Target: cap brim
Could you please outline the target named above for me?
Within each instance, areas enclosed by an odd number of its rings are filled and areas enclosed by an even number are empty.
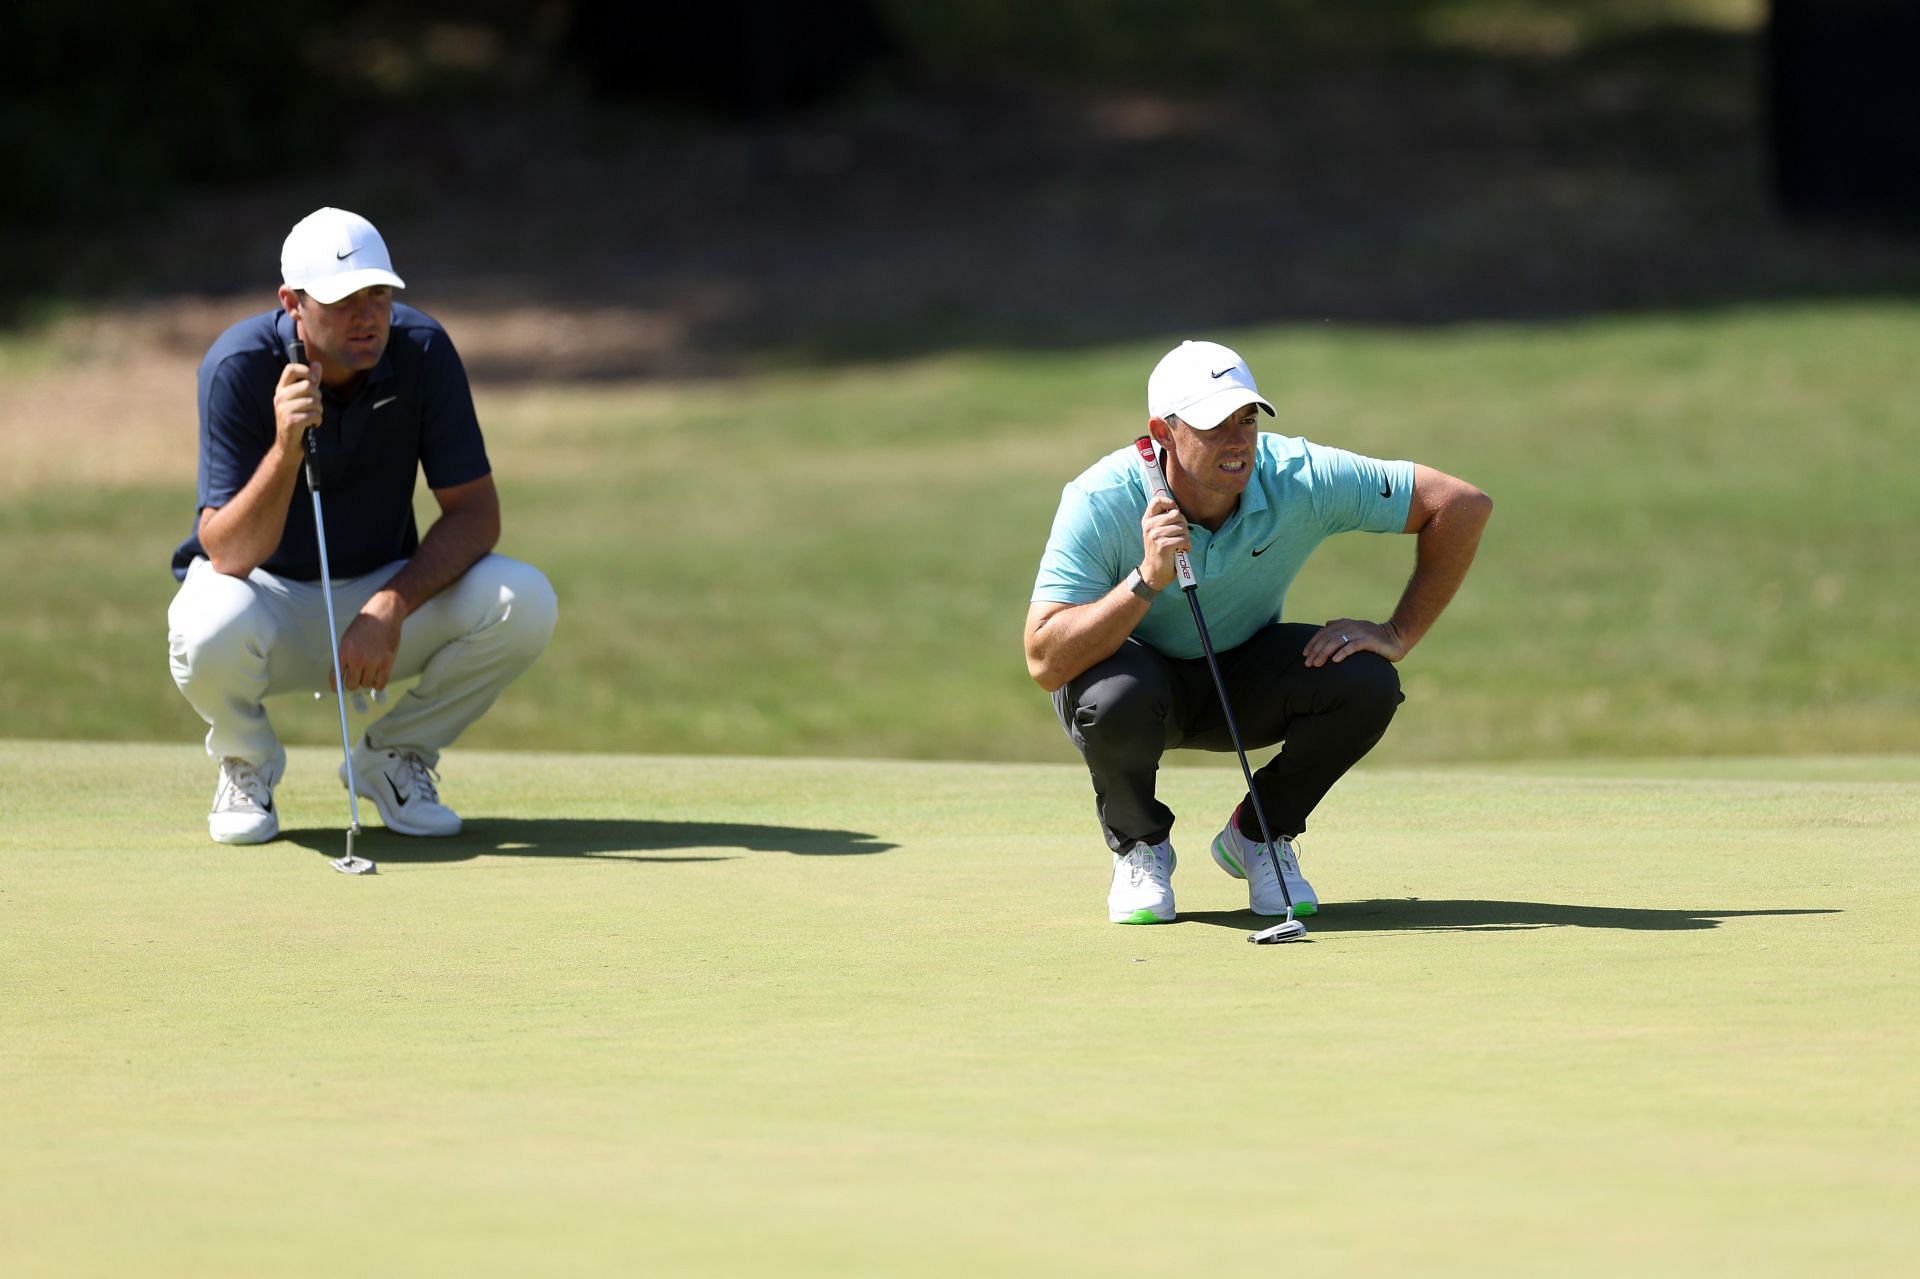
[[[1269,416],[1277,416],[1273,406],[1263,398],[1240,387],[1227,387],[1206,397],[1182,410],[1177,411],[1177,416],[1190,427],[1200,430],[1216,429],[1232,415],[1249,404],[1259,405]]]
[[[301,289],[322,304],[333,304],[362,289],[378,285],[386,285],[396,288],[406,288],[403,280],[391,271],[377,267],[333,275],[309,284],[292,286]]]

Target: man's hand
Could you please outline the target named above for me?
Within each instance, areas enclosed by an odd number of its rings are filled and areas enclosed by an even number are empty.
[[[1141,524],[1144,549],[1144,556],[1139,571],[1148,585],[1156,589],[1163,589],[1178,580],[1174,553],[1191,550],[1190,528],[1176,503],[1168,496],[1159,493],[1151,498]]]
[[[383,589],[374,595],[350,624],[340,641],[340,668],[347,691],[383,690],[388,684],[400,641],[405,612],[397,594]]]
[[[214,569],[225,575],[245,577],[271,556],[283,537],[288,506],[297,485],[304,453],[303,431],[322,422],[322,402],[319,388],[320,364],[317,358],[307,365],[289,364],[281,369],[273,398],[275,440],[239,493],[222,506],[202,508],[199,526],[200,540]]]
[[[1323,666],[1329,661],[1337,663],[1356,652],[1375,652],[1391,662],[1399,662],[1408,651],[1393,623],[1380,623],[1348,618],[1331,620],[1309,640],[1304,650],[1304,664],[1311,669]]]
[[[282,369],[274,397],[274,407],[277,443],[283,451],[299,456],[303,453],[302,434],[307,427],[319,425],[324,417],[320,389],[321,366],[317,357],[307,365],[289,364]]]

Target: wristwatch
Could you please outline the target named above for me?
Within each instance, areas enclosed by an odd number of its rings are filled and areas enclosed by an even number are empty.
[[[1159,595],[1159,589],[1148,584],[1137,567],[1131,570],[1124,583],[1132,594],[1139,598],[1151,602]]]

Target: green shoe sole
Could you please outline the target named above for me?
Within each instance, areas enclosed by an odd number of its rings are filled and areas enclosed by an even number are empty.
[[[1305,917],[1317,914],[1318,908],[1316,904],[1309,904],[1295,905],[1293,913],[1296,917]],[[1270,916],[1259,916],[1257,917],[1278,919],[1285,917],[1282,915],[1274,915]]]
[[[1163,920],[1150,910],[1143,908],[1124,920],[1117,920],[1112,922],[1130,925],[1148,925],[1175,922],[1171,919]]]

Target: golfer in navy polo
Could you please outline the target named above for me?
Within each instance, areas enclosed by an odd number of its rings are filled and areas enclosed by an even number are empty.
[[[499,503],[465,371],[445,331],[431,317],[392,300],[403,286],[379,232],[358,214],[325,207],[298,222],[283,243],[279,308],[234,324],[213,343],[199,369],[198,518],[172,560],[181,585],[168,613],[171,672],[180,690],[208,725],[207,748],[219,771],[208,829],[218,843],[250,844],[272,839],[280,827],[272,792],[287,758],[262,703],[270,694],[327,690],[332,682],[332,655],[312,507],[302,477],[304,431],[315,425],[335,613],[344,620],[337,652],[345,689],[381,691],[394,681],[419,680],[352,748],[354,781],[391,831],[418,836],[455,835],[461,818],[441,801],[436,784],[439,756],[543,650],[556,623],[555,593],[539,570],[492,552],[501,532]],[[422,474],[441,512],[422,538],[412,512],[416,474]],[[307,364],[290,364],[287,346],[304,341]]]
[[[1467,574],[1493,504],[1478,488],[1427,466],[1372,458],[1258,430],[1260,413],[1274,413],[1239,354],[1214,342],[1186,342],[1161,359],[1148,381],[1149,432],[1160,449],[1171,498],[1153,495],[1131,443],[1102,459],[1065,487],[1034,587],[1024,635],[1027,663],[1090,769],[1099,820],[1114,860],[1108,914],[1115,923],[1160,923],[1175,920],[1173,813],[1154,793],[1159,762],[1168,748],[1235,749],[1188,605],[1176,588],[1175,552],[1187,551],[1236,722],[1248,749],[1284,745],[1253,777],[1275,844],[1265,844],[1245,795],[1213,841],[1212,857],[1225,873],[1247,881],[1254,914],[1284,915],[1281,876],[1299,915],[1317,912],[1319,899],[1301,873],[1293,842],[1331,786],[1381,739],[1402,698],[1395,666],[1432,626]],[[1338,618],[1321,625],[1282,622],[1285,590],[1320,541],[1348,530],[1416,534],[1414,572],[1388,621]]]

